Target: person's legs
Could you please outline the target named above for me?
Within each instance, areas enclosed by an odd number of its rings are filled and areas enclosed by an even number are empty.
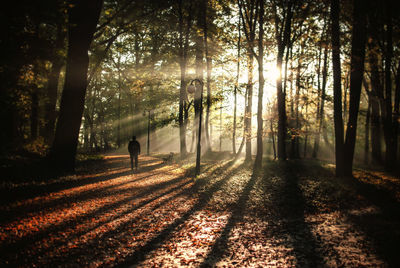
[[[138,168],[138,156],[136,153],[135,158],[135,167],[137,171]]]
[[[133,170],[133,156],[134,155],[130,154],[130,160],[131,170]]]

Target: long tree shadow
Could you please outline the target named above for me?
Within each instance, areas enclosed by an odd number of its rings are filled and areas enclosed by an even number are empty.
[[[250,193],[254,186],[256,181],[260,175],[257,173],[253,173],[249,180],[246,184],[238,200],[235,204],[231,215],[228,221],[217,240],[214,243],[206,258],[200,266],[201,267],[213,267],[228,251],[228,244],[230,233],[237,223],[242,221],[245,214],[246,206],[247,202],[250,197]]]
[[[29,213],[33,213],[39,211],[43,211],[54,208],[65,208],[69,207],[74,204],[69,201],[74,199],[74,202],[82,202],[87,201],[98,198],[98,197],[101,192],[102,197],[112,196],[117,194],[121,194],[125,192],[130,192],[134,190],[138,190],[139,188],[132,187],[124,189],[117,189],[120,187],[137,182],[142,181],[150,177],[159,175],[160,174],[164,174],[174,170],[176,168],[170,168],[172,169],[153,172],[145,176],[129,178],[125,180],[118,183],[114,183],[110,185],[98,187],[61,196],[58,198],[53,198],[44,200],[39,203],[35,204],[30,203],[26,206],[19,206],[18,210],[4,211],[0,211],[0,223],[5,224],[17,219],[21,219],[25,217],[30,217]],[[121,177],[123,177],[125,173],[117,173],[109,176],[109,180],[115,179],[118,174],[122,174]]]
[[[5,249],[0,248],[0,252],[14,252],[34,243],[39,242],[44,238],[49,236],[58,232],[62,232],[69,228],[77,229],[77,231],[68,236],[68,242],[74,241],[78,241],[80,237],[107,224],[132,213],[137,210],[171,193],[175,192],[177,193],[159,203],[156,207],[166,203],[169,200],[171,200],[177,196],[186,194],[190,190],[178,191],[190,183],[190,181],[185,181],[170,189],[154,196],[139,203],[128,210],[113,215],[103,220],[99,220],[96,224],[92,225],[88,228],[81,229],[75,228],[79,225],[92,218],[98,217],[104,213],[94,214],[94,212],[91,216],[85,215],[84,219],[79,219],[78,221],[66,222],[56,228],[52,228],[43,232],[37,233],[31,236],[24,237],[24,239],[17,242],[17,243],[5,245]],[[37,258],[50,249],[65,246],[65,240],[54,240],[50,248],[46,248],[38,250],[34,253],[31,253],[29,257],[33,260]],[[65,255],[68,260],[75,256],[71,255]],[[132,198],[124,201],[128,202],[137,198]],[[119,201],[113,209],[121,205]],[[151,191],[147,191],[144,195],[148,195]],[[143,195],[137,195],[138,198]],[[54,263],[55,267],[58,263]]]
[[[267,235],[274,237],[283,246],[290,249],[296,260],[292,265],[299,267],[312,267],[323,266],[322,258],[317,250],[318,242],[312,233],[310,228],[305,219],[306,201],[299,184],[299,178],[296,174],[304,168],[300,161],[287,161],[267,164],[265,174],[270,174],[264,177],[264,184],[266,196],[270,196],[270,200],[266,200],[266,206],[272,210],[270,220],[276,222],[271,222],[271,227],[268,231]]]
[[[48,194],[81,186],[84,186],[97,183],[104,181],[111,180],[120,177],[131,175],[132,171],[128,169],[128,158],[125,159],[126,164],[121,166],[122,171],[104,175],[100,176],[90,176],[86,178],[82,178],[78,180],[56,180],[52,182],[36,184],[28,184],[18,187],[11,189],[0,189],[0,201],[2,205],[7,205],[11,203],[16,201],[20,201],[35,197],[44,194]],[[157,169],[166,165],[165,163],[159,163],[152,165],[147,165],[141,168],[135,173],[138,174],[148,172],[152,170]],[[154,161],[146,161],[146,163],[156,162]]]
[[[195,212],[199,211],[206,206],[213,196],[213,194],[223,187],[227,183],[231,176],[233,174],[243,167],[243,164],[237,167],[232,169],[223,175],[223,177],[214,183],[210,185],[204,192],[201,192],[197,202],[183,215],[179,218],[172,222],[153,238],[146,242],[146,244],[138,248],[127,257],[121,262],[115,266],[121,267],[134,266],[145,260],[146,256],[152,251],[156,249],[165,241],[173,235],[174,231],[181,225],[191,217]],[[222,170],[226,170],[229,166],[233,165],[235,161],[233,160],[218,169]],[[208,183],[207,179],[202,179],[202,182],[198,181],[195,183],[200,183],[203,185],[207,185]],[[199,188],[199,185],[196,185],[195,188]]]
[[[20,251],[38,243],[47,237],[56,237],[67,230],[74,230],[69,237],[71,240],[79,240],[79,237],[108,223],[123,217],[148,204],[162,198],[166,195],[176,192],[173,196],[169,197],[158,204],[159,206],[177,196],[187,194],[196,190],[197,188],[205,185],[206,180],[200,180],[189,189],[185,186],[192,182],[192,178],[188,177],[184,175],[153,185],[149,185],[139,192],[135,191],[130,195],[123,199],[103,206],[92,211],[62,222],[56,225],[51,225],[39,231],[6,243],[1,246],[0,251],[4,256]],[[55,239],[51,244],[51,248],[41,247],[30,253],[29,259],[33,260],[48,251],[65,245],[65,241]],[[100,218],[98,223],[82,229],[77,227],[92,219]],[[118,208],[143,198],[143,200],[131,207],[127,210],[120,211]],[[119,212],[110,217],[103,218],[99,216],[117,210]],[[223,171],[230,163],[217,168]],[[111,236],[118,230],[114,230],[109,232]],[[108,234],[102,233],[100,240]],[[179,191],[184,187],[184,191]],[[96,241],[94,245],[99,244]],[[69,257],[73,258],[73,254]]]
[[[393,197],[393,193],[386,189],[378,188],[375,184],[371,184],[354,179],[351,182],[356,189],[357,193],[365,198],[371,204],[378,208],[379,211],[355,213],[348,213],[347,216],[350,221],[360,229],[372,244],[374,248],[375,253],[381,257],[387,263],[389,267],[400,267],[400,262],[398,246],[400,242],[400,202]]]
[[[139,192],[134,192],[133,189],[125,189],[124,192],[132,191],[132,194],[127,197],[112,203],[103,206],[90,212],[70,219],[62,222],[56,225],[51,225],[39,231],[15,240],[11,243],[3,244],[0,248],[0,252],[11,252],[22,248],[37,241],[41,241],[43,238],[47,237],[52,234],[63,231],[68,228],[73,228],[86,221],[92,218],[95,218],[100,215],[104,214],[109,211],[113,211],[120,206],[133,200],[145,197],[152,193],[156,191],[161,190],[171,185],[177,184],[177,186],[173,188],[169,191],[162,193],[156,198],[158,198],[172,191],[177,190],[181,188],[189,182],[185,181],[185,176],[181,176],[174,179],[167,181],[162,182],[158,184],[148,187],[144,190]],[[138,204],[135,208],[136,209],[146,204],[152,200],[151,199]]]

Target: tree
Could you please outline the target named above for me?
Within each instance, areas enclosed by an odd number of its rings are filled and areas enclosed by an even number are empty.
[[[286,49],[290,43],[291,29],[292,20],[293,16],[293,12],[294,4],[295,0],[289,0],[287,4],[282,11],[283,12],[282,16],[279,16],[278,9],[278,5],[277,1],[273,1],[273,9],[275,20],[275,36],[277,43],[277,66],[278,70],[282,73],[283,58]],[[282,160],[286,160],[286,133],[287,129],[286,122],[286,95],[283,89],[282,84],[282,75],[280,75],[276,81],[277,92],[278,114],[278,141],[277,143],[278,159]]]
[[[247,52],[248,80],[246,88],[247,104],[245,107],[244,124],[244,134],[246,142],[246,152],[245,161],[251,161],[252,157],[251,141],[252,139],[252,110],[253,88],[253,78],[254,58],[255,54],[253,50],[255,45],[256,28],[258,17],[259,7],[258,3],[254,0],[242,1],[244,0],[238,0],[239,11],[240,13],[240,18],[243,23],[243,31],[245,35],[247,43]]]
[[[340,0],[331,0],[330,14],[331,20],[331,32],[332,54],[333,76],[334,105],[334,120],[335,142],[336,175],[339,176],[343,174],[344,156],[344,132],[342,112],[342,100],[341,77],[341,72],[340,49],[340,27],[339,23],[340,5]]]
[[[393,27],[392,22],[392,7],[391,0],[384,1],[385,5],[385,39],[386,46],[385,53],[385,64],[384,68],[385,78],[384,105],[384,113],[383,124],[386,147],[385,160],[385,166],[387,170],[391,170],[394,168],[396,160],[397,142],[397,136],[395,136],[394,126],[392,112],[393,114],[392,97],[392,79],[391,75],[392,71],[393,43],[392,31]]]
[[[366,40],[366,12],[369,1],[353,0],[353,22],[352,37],[351,58],[350,89],[349,116],[346,132],[346,136],[344,152],[344,162],[343,171],[339,171],[343,175],[351,176],[353,163],[355,146],[357,127],[357,123],[360,101],[361,89],[364,71],[365,48]]]
[[[66,67],[66,73],[64,89],[62,93],[59,118],[57,123],[56,130],[51,156],[52,161],[61,169],[69,171],[74,170],[75,166],[75,158],[78,142],[79,131],[83,112],[87,83],[87,76],[89,60],[88,52],[99,18],[103,0],[89,0],[87,1],[72,1],[72,6],[69,11],[68,40],[68,51]]]
[[[46,120],[45,127],[45,137],[48,144],[52,144],[54,136],[55,126],[57,116],[56,115],[56,106],[58,91],[58,86],[60,75],[61,70],[64,64],[64,57],[61,55],[64,50],[65,42],[65,35],[64,26],[60,21],[57,25],[57,32],[55,44],[55,49],[52,62],[52,68],[49,77],[47,88],[47,100],[45,110],[45,116]]]
[[[205,12],[206,5],[204,0],[200,0],[198,4],[197,13],[197,33],[195,37],[195,44],[196,54],[195,58],[196,70],[196,84],[198,81],[198,85],[195,88],[194,98],[195,118],[194,122],[195,130],[198,125],[197,131],[198,131],[197,137],[196,162],[196,175],[200,175],[201,142],[202,130],[202,117],[203,107],[202,103],[203,95],[203,89],[204,85],[203,81],[204,63],[204,42],[203,38],[205,33],[201,34],[201,28],[204,31],[205,18],[203,12]]]
[[[341,103],[341,90],[340,85],[341,81],[340,64],[339,22],[339,1],[331,0],[332,37],[334,78],[334,103],[336,154],[336,176],[352,176],[352,170],[355,146],[357,126],[357,122],[360,100],[362,80],[363,80],[365,52],[366,34],[366,3],[359,0],[353,0],[352,34],[350,86],[349,118],[347,125],[345,140],[344,143]]]
[[[258,57],[257,57],[259,76],[258,103],[257,110],[257,151],[254,166],[255,169],[261,168],[262,164],[263,148],[263,100],[264,80],[263,71],[264,73],[263,62],[264,46],[263,42],[264,38],[264,0],[259,0],[259,14],[258,23],[259,27],[258,42]]]
[[[241,40],[241,21],[239,18],[238,23],[238,30],[237,51],[237,60],[236,77],[234,89],[234,106],[233,123],[232,142],[232,146],[233,154],[236,154],[236,138],[237,118],[237,95],[239,88],[240,67],[240,60]]]
[[[179,26],[178,24],[179,32],[179,54],[180,76],[180,86],[179,109],[179,125],[180,133],[179,131],[180,139],[180,151],[181,157],[185,156],[187,152],[186,145],[186,125],[184,121],[184,115],[185,109],[187,105],[186,101],[187,97],[186,88],[186,73],[187,57],[189,42],[189,34],[191,26],[191,13],[192,15],[191,5],[189,7],[185,31],[184,28],[184,8],[182,0],[178,0],[178,17]]]

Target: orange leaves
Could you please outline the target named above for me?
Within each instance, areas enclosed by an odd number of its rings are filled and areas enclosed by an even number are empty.
[[[68,182],[68,187],[48,194],[17,202],[1,209],[3,214],[15,215],[0,224],[1,264],[6,263],[10,266],[114,266],[119,264],[136,265],[140,267],[170,267],[207,265],[221,267],[265,267],[287,267],[317,264],[313,256],[323,253],[321,266],[332,264],[347,266],[384,266],[383,261],[373,254],[367,235],[358,229],[356,219],[377,219],[373,224],[385,224],[390,220],[378,218],[382,210],[372,206],[361,193],[351,195],[345,200],[347,193],[354,193],[354,189],[327,175],[322,176],[313,169],[309,175],[304,168],[295,174],[282,170],[269,168],[262,177],[254,179],[246,168],[228,167],[222,162],[209,164],[209,171],[196,180],[186,177],[184,169],[175,165],[168,165],[157,159],[145,156],[141,158],[143,164],[137,174],[130,173],[128,156],[106,157],[103,166],[87,170],[82,174],[59,179]],[[387,186],[389,178],[374,178]],[[388,230],[396,225],[389,222]]]

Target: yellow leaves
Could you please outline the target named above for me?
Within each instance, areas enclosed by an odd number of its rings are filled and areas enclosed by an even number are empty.
[[[131,93],[136,94],[141,94],[143,90],[143,86],[144,87],[146,82],[145,81],[145,80],[138,79],[136,80],[131,84],[131,88],[130,89]]]
[[[30,69],[27,70],[21,74],[20,79],[27,83],[33,83],[34,79],[35,81],[35,76],[33,71]]]
[[[104,12],[105,15],[109,17],[113,16],[112,15],[112,11],[114,10],[110,9],[106,9]]]

